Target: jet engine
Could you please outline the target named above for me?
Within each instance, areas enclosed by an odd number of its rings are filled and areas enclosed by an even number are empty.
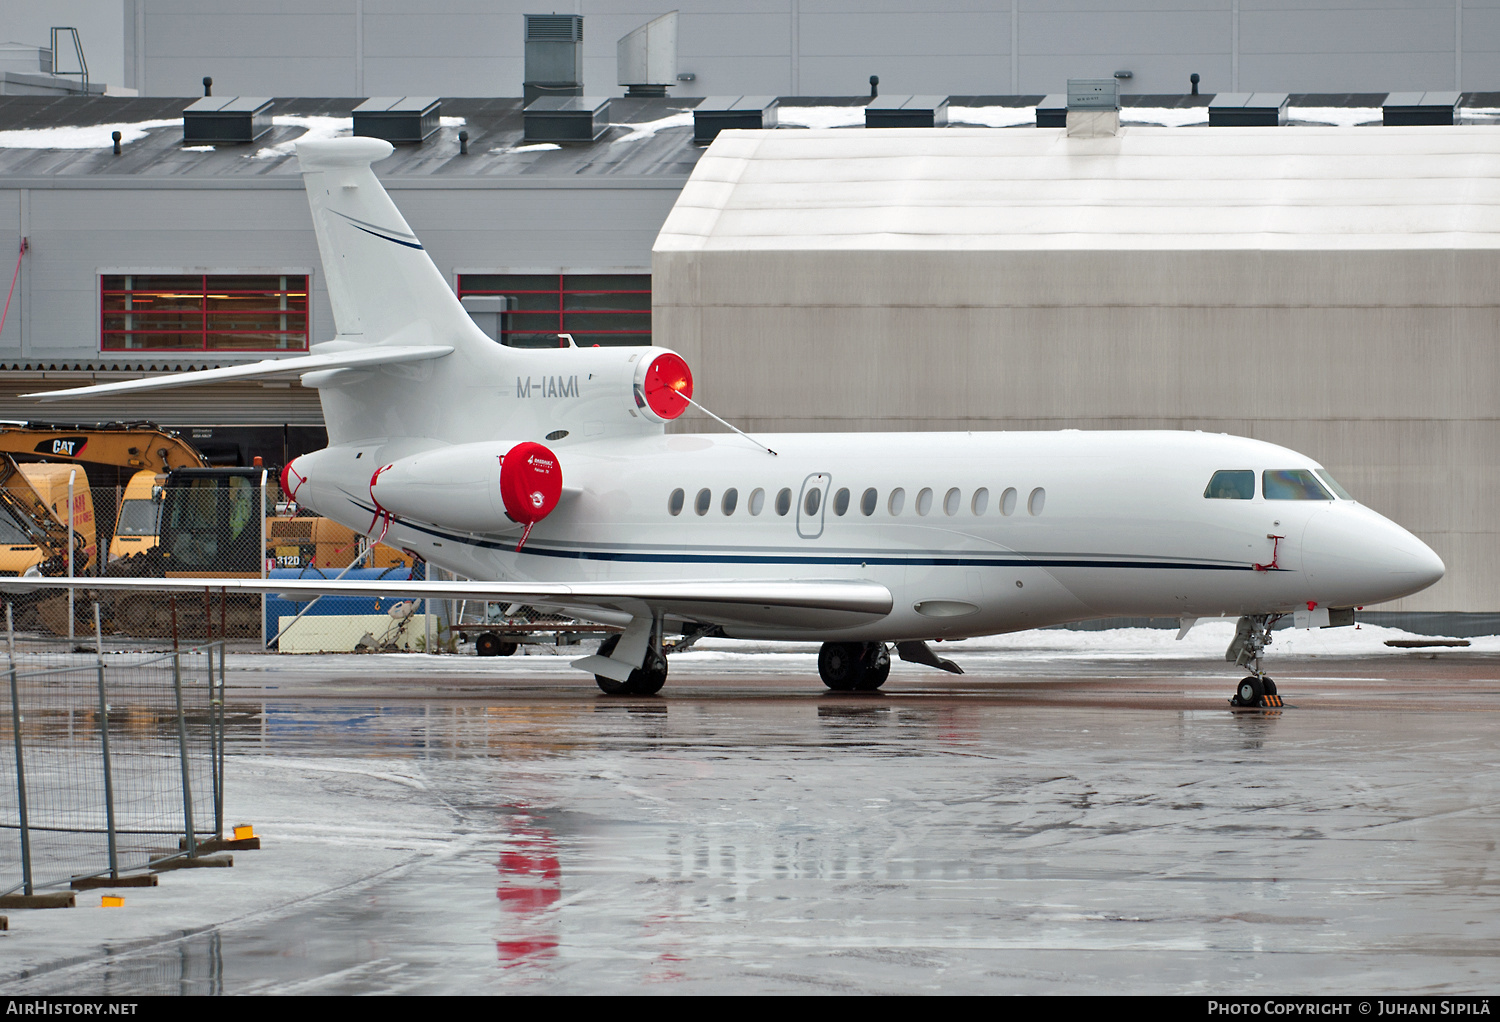
[[[524,442],[508,446],[502,443],[482,442],[444,448],[409,456],[380,468],[371,476],[369,493],[378,512],[400,519],[411,519],[466,532],[483,534],[503,531],[515,522],[529,528],[554,511],[562,494],[562,468],[556,454],[540,443]]]

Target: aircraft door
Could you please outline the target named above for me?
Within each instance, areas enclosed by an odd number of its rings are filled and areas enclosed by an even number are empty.
[[[802,486],[797,505],[797,531],[800,538],[815,539],[820,537],[823,531],[826,500],[831,476],[826,473],[817,473],[807,477]]]

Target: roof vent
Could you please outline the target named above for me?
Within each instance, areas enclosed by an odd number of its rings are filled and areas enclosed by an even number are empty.
[[[705,98],[694,110],[694,144],[709,145],[721,131],[731,129],[757,130],[775,128],[778,122],[779,100],[773,96],[720,96]]]
[[[667,87],[676,84],[677,78],[678,11],[672,11],[637,28],[619,40],[617,46],[618,85],[627,86],[629,96],[665,96]]]
[[[525,103],[530,104],[534,99],[544,96],[582,96],[582,66],[583,17],[579,15],[559,14],[531,15],[524,15],[525,28],[524,47],[525,51],[523,91]]]
[[[1117,79],[1111,78],[1068,79],[1067,86],[1066,134],[1070,137],[1089,138],[1115,136],[1119,130],[1119,97]]]
[[[420,144],[437,131],[440,124],[441,103],[437,97],[379,97],[367,99],[353,110],[353,135],[384,139],[394,144]]]
[[[1409,125],[1451,125],[1455,124],[1461,93],[1452,91],[1431,91],[1420,93],[1390,93],[1382,104],[1383,124],[1388,126]]]
[[[526,143],[565,143],[592,142],[601,137],[610,128],[610,99],[601,97],[543,96],[529,103],[523,111],[524,139]]]
[[[271,130],[273,99],[264,97],[202,97],[183,110],[184,142],[188,144],[218,144],[247,143],[256,141]]]
[[[949,98],[945,96],[925,96],[891,95],[873,99],[865,106],[865,127],[870,128],[903,128],[912,127],[929,128],[947,125]]]
[[[1219,93],[1208,104],[1210,126],[1271,126],[1286,125],[1288,117],[1289,94],[1285,93]]]

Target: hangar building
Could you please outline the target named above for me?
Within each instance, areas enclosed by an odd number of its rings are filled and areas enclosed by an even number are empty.
[[[1390,610],[1496,610],[1500,572],[1500,430],[1493,412],[1500,404],[1500,207],[1500,134],[1491,127],[1125,129],[1107,138],[1070,137],[1065,130],[748,131],[721,138],[703,157],[656,241],[654,264],[656,335],[694,365],[705,404],[748,430],[1202,429],[1251,436],[1291,447],[1322,461],[1358,498],[1422,535],[1450,567],[1444,582]]]

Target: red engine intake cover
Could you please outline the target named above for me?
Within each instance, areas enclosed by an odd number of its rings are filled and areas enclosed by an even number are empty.
[[[517,445],[500,458],[500,490],[505,509],[512,519],[520,523],[530,525],[544,518],[555,509],[562,493],[562,474],[559,459],[550,449],[538,443],[524,442]]]
[[[646,368],[641,385],[642,394],[648,408],[663,420],[677,419],[689,406],[683,397],[691,397],[693,393],[693,380],[691,371],[684,359],[671,351],[657,356]]]

